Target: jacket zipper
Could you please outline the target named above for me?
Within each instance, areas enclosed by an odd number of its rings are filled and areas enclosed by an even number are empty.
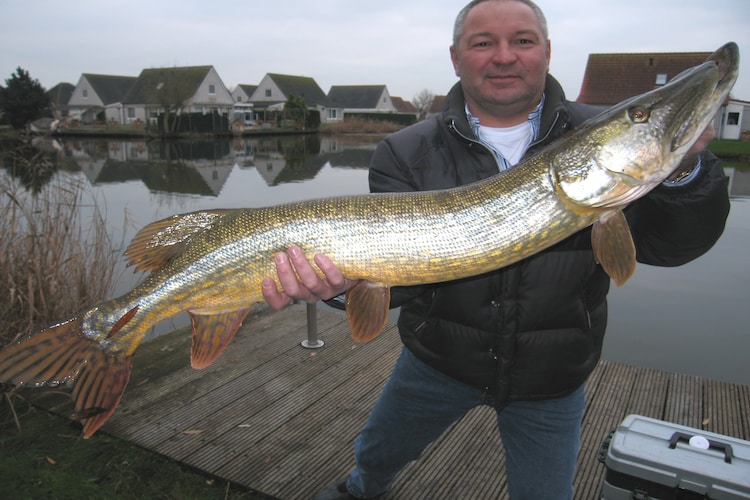
[[[478,140],[476,138],[468,137],[460,131],[456,124],[456,119],[452,117],[449,124],[449,128],[458,136],[472,145],[478,145],[487,151],[494,159],[494,154],[488,147]],[[555,116],[552,123],[543,136],[529,144],[527,151],[532,148],[542,143],[547,140],[556,126],[561,116],[561,111],[556,111]],[[499,170],[501,166],[496,158],[495,160]]]

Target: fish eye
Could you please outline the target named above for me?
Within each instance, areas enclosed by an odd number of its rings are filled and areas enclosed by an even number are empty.
[[[645,122],[649,119],[650,113],[647,109],[640,107],[633,107],[628,110],[628,115],[631,121],[635,123],[641,123]]]

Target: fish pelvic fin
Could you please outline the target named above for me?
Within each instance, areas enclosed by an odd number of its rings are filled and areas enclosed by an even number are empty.
[[[74,403],[74,412],[70,417],[83,423],[83,438],[90,438],[110,416],[118,405],[129,379],[132,365],[132,355],[122,355],[104,350],[99,343],[83,335],[80,318],[75,318],[64,323],[50,327],[12,343],[0,351],[0,384],[21,387],[26,386],[37,387],[73,384],[72,395]]]
[[[390,306],[390,286],[370,283],[365,281],[360,281],[352,288],[346,292],[346,311],[353,339],[358,342],[368,342],[379,335],[386,323]]]
[[[619,287],[624,284],[634,272],[636,264],[636,252],[631,232],[624,214],[621,209],[604,213],[592,226],[592,247],[596,258],[603,268]]]
[[[128,265],[135,267],[135,271],[153,271],[162,267],[181,251],[182,243],[214,223],[218,219],[233,211],[229,209],[216,209],[175,215],[149,224],[142,228],[133,239],[125,252]]]
[[[210,311],[189,311],[192,327],[191,366],[196,369],[206,368],[216,360],[233,338],[250,310],[250,306],[242,309],[218,312]]]

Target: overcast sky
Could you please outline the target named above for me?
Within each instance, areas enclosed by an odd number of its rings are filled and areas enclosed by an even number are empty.
[[[456,80],[449,57],[453,20],[466,0],[246,0],[242,1],[150,0],[0,0],[0,80],[3,84],[20,65],[48,89],[62,81],[76,84],[82,73],[137,76],[142,69],[175,66],[213,65],[230,91],[238,84],[258,84],[266,73],[310,76],[327,93],[332,85],[386,84],[391,95],[410,100],[423,89],[444,95]],[[750,101],[750,0],[538,0],[548,19],[552,49],[551,73],[560,80],[570,100],[577,98],[589,53],[712,51],[728,41],[738,42],[743,60],[732,97]]]

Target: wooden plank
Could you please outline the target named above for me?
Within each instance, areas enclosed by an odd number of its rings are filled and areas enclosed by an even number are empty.
[[[734,437],[741,437],[744,433],[744,425],[740,404],[740,394],[737,386],[726,382],[715,380],[705,380],[704,385],[704,408],[703,429],[709,431]]]
[[[742,425],[742,434],[739,438],[750,441],[750,386],[742,386],[738,386],[739,395],[738,404],[740,408],[740,413],[739,418]]]
[[[319,310],[318,330],[327,343],[323,349],[307,350],[298,345],[306,336],[306,314],[303,305],[276,312],[262,312],[252,317],[216,363],[202,372],[189,368],[189,333],[180,330],[148,342],[137,351],[132,380],[119,408],[101,430],[131,441],[216,476],[280,499],[308,498],[328,484],[345,476],[353,466],[353,441],[366,420],[402,348],[395,325],[388,325],[382,336],[366,346],[352,342],[343,314]],[[631,412],[745,439],[750,435],[750,387],[602,361],[594,370],[585,387],[586,402],[575,482],[576,498],[598,498],[605,467],[596,460],[602,440]],[[453,425],[397,476],[387,499],[480,498],[508,499],[504,453],[492,407],[477,407]],[[65,391],[25,391],[24,395],[44,406],[63,410],[72,406]]]
[[[248,357],[266,360],[289,346],[305,338],[306,322],[305,317],[298,314],[282,314],[270,312],[254,317],[252,321],[244,325],[217,361],[208,368],[201,370],[191,370],[189,363],[189,341],[185,344],[184,359],[172,364],[161,355],[165,346],[172,347],[174,343],[189,337],[188,331],[184,329],[172,333],[167,336],[143,344],[136,353],[132,378],[134,387],[128,387],[117,413],[121,416],[108,421],[109,425],[127,425],[121,419],[130,413],[147,413],[146,408],[156,406],[163,408],[169,404],[184,404],[195,392],[190,382],[199,382],[202,389],[225,384],[228,378],[239,376],[254,366],[247,361]],[[162,365],[171,372],[157,380],[151,381],[151,372],[147,371],[147,366]],[[138,382],[144,378],[148,383]]]
[[[397,477],[391,497],[398,498],[432,499],[437,498],[501,498],[505,493],[506,482],[504,472],[505,455],[497,428],[496,412],[492,407],[480,406],[470,411],[450,428],[422,454],[419,460]]]
[[[669,374],[669,388],[665,405],[664,420],[678,424],[695,428],[701,428],[703,405],[703,387],[699,378],[695,376],[680,374]]]
[[[248,405],[248,413],[255,407],[257,411],[240,420],[231,421],[225,409],[212,416],[212,421],[217,429],[209,429],[209,433],[206,437],[200,436],[202,442],[199,450],[185,458],[187,463],[201,467],[206,467],[210,464],[218,470],[231,470],[232,457],[240,448],[256,446],[262,439],[276,432],[290,419],[298,413],[303,412],[326,394],[334,394],[342,384],[351,383],[351,379],[358,373],[367,370],[368,366],[395,346],[396,342],[392,335],[385,335],[364,346],[358,346],[353,350],[351,339],[330,342],[342,346],[337,352],[329,348],[332,355],[330,364],[322,364],[326,359],[326,353],[321,353],[316,356],[316,367],[320,368],[319,375],[306,377],[305,382],[298,385],[290,384],[277,389],[267,385],[261,390],[271,392],[275,400],[256,407],[251,406],[253,397],[243,397],[237,401],[237,405],[242,406]],[[241,424],[251,431],[239,432],[236,427]],[[190,440],[189,436],[180,439]],[[226,416],[227,422],[221,421]],[[341,358],[343,352],[348,354]]]
[[[576,498],[597,498],[600,490],[604,467],[597,459],[602,442],[611,431],[615,429],[627,412],[637,372],[635,367],[603,361],[597,368],[602,371],[590,380],[589,394],[582,424],[581,445],[577,462],[577,471],[574,487]]]
[[[667,373],[658,370],[646,368],[639,368],[635,376],[628,406],[626,410],[626,414],[637,414],[652,418],[663,419],[665,412],[665,403],[667,396],[669,384],[669,378]]]
[[[379,342],[379,346],[385,348],[381,354],[375,353],[377,361],[364,369],[356,369],[349,373],[343,366],[343,362],[320,376],[331,380],[334,388],[323,396],[311,400],[311,404],[302,412],[279,427],[277,432],[269,433],[254,443],[248,453],[272,458],[261,462],[241,459],[230,461],[221,467],[221,474],[246,480],[251,477],[264,491],[290,492],[306,486],[310,488],[310,475],[315,478],[324,477],[321,487],[345,475],[353,464],[353,442],[357,432],[364,423],[399,353],[397,335],[387,333]],[[346,456],[345,465],[331,469],[328,461],[331,456]],[[342,371],[344,375],[338,376],[332,372]]]

